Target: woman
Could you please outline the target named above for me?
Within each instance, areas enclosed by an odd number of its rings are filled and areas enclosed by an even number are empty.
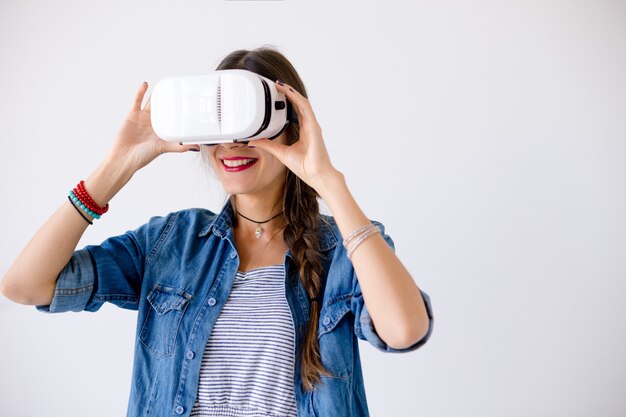
[[[244,143],[202,146],[201,157],[211,165],[230,197],[219,214],[203,209],[189,209],[153,217],[141,227],[76,251],[76,246],[85,229],[108,210],[108,203],[136,172],[164,152],[200,151],[199,145],[182,145],[157,138],[150,123],[150,102],[140,109],[148,86],[143,83],[109,153],[93,173],[73,190],[68,198],[30,241],[2,280],[2,293],[11,299],[49,313],[68,311],[97,311],[105,301],[138,312],[137,337],[128,416],[167,415],[226,416],[368,416],[357,339],[366,340],[383,352],[405,352],[417,349],[431,336],[433,319],[428,295],[420,290],[393,251],[393,243],[379,222],[368,220],[351,195],[342,174],[332,165],[303,83],[294,68],[282,54],[270,48],[234,51],[216,69],[246,69],[277,81],[276,86],[295,107],[299,124],[292,124],[274,140],[262,139]],[[318,195],[328,204],[333,216],[319,214]]]

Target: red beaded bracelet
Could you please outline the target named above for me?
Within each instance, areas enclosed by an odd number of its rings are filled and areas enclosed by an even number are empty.
[[[86,207],[86,208],[94,213],[99,215],[98,210],[94,205],[90,203],[84,193],[82,193],[79,189],[75,187],[72,191],[78,200],[78,202]]]
[[[101,214],[100,210],[91,203],[89,201],[89,197],[82,192],[77,188],[75,188],[77,187],[73,188],[73,192],[76,197],[79,201],[82,204],[89,210],[99,215]]]
[[[95,213],[101,215],[107,212],[109,208],[108,202],[104,207],[100,207],[92,198],[86,190],[84,186],[84,180],[81,180],[77,186],[77,187],[73,189],[75,195],[84,205]]]
[[[84,187],[84,180],[81,180],[80,182],[74,190],[74,192],[81,202],[87,207],[95,213],[101,215],[107,212],[109,207],[108,203],[105,207],[100,207],[91,197]]]

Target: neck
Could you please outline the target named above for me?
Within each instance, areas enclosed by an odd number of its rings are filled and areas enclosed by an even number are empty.
[[[245,194],[230,196],[236,212],[254,221],[263,222],[273,217],[283,210],[282,194],[271,196],[273,197]],[[285,225],[281,215],[271,220],[260,225],[264,231],[264,238],[268,235],[272,235]],[[236,213],[237,221],[236,231],[242,231],[247,234],[253,234],[258,225]]]

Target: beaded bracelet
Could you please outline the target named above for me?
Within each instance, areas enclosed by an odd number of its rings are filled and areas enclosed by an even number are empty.
[[[350,233],[343,241],[343,245],[347,248],[348,244],[352,240],[358,235],[373,227],[377,227],[376,226],[370,223],[370,224],[358,228]]]
[[[354,242],[349,250],[348,249],[347,258],[351,260],[352,255],[356,248],[365,240],[369,237],[373,235],[378,233],[378,229],[374,229],[369,229]]]
[[[86,206],[91,210],[97,214],[101,215],[107,212],[109,208],[108,204],[105,205],[105,207],[100,207],[91,197],[86,190],[84,186],[84,180],[81,180],[77,186],[73,190],[75,194],[81,201]]]
[[[69,196],[82,210],[88,214],[93,218],[98,219],[100,218],[100,215],[99,215],[88,208],[75,194],[71,189],[69,192]]]
[[[379,230],[377,226],[373,224],[371,224],[361,227],[350,233],[346,239],[342,242],[347,250],[347,255],[348,259],[351,259],[352,254],[357,247],[366,239],[372,235],[378,233]]]
[[[93,222],[89,220],[73,202],[69,195],[68,196],[68,200],[70,203],[70,204],[78,213],[89,225],[93,225]]]
[[[86,190],[84,186],[84,180],[81,180],[75,188],[69,191],[68,198],[75,203],[74,207],[78,210],[79,208],[90,216],[95,219],[100,219],[101,215],[107,212],[109,208],[108,202],[104,207],[100,207],[92,198]]]

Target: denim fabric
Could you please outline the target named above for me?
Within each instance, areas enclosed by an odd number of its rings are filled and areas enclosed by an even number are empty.
[[[122,235],[108,238],[99,245],[88,245],[76,251],[59,275],[51,305],[35,306],[37,310],[49,313],[89,311],[94,313],[107,301],[122,308],[138,311],[132,381],[127,416],[188,416],[196,398],[202,354],[215,322],[229,295],[239,264],[232,226],[232,207],[227,203],[218,215],[206,209],[194,208],[151,217],[147,223]],[[433,316],[429,295],[422,291],[430,320],[428,333],[419,341],[405,349],[392,349],[379,337],[373,325],[351,262],[347,258],[338,227],[331,216],[320,215],[319,239],[326,272],[318,335],[322,363],[334,375],[323,379],[313,392],[304,392],[301,387],[301,360],[297,357],[294,372],[294,389],[299,416],[326,417],[369,416],[359,353],[358,339],[367,341],[382,352],[409,352],[421,347],[432,334]],[[302,344],[310,307],[307,293],[301,282],[290,251],[284,257],[286,297],[295,323],[295,352]],[[393,250],[394,246],[381,223],[372,220]]]

